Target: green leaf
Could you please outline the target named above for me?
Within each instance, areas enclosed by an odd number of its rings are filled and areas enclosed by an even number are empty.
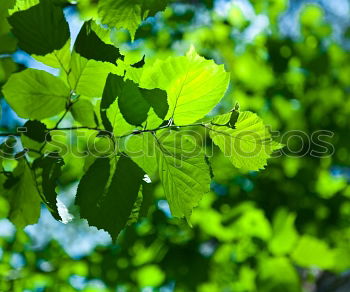
[[[35,172],[36,183],[42,194],[42,197],[44,202],[53,216],[57,220],[61,220],[57,207],[57,194],[55,190],[56,189],[57,181],[61,173],[61,169],[64,164],[63,159],[56,153],[51,153],[45,157],[41,157],[35,160],[33,164],[33,168]]]
[[[153,135],[149,132],[145,132],[137,135],[130,135],[120,142],[121,143],[120,148],[123,152],[127,153],[129,157],[145,171],[152,179],[155,175],[158,170],[158,165],[156,157],[156,141]]]
[[[100,105],[100,113],[102,122],[106,130],[110,132],[113,132],[113,127],[110,121],[107,116],[107,109],[115,102],[118,95],[119,88],[123,77],[113,74],[110,73],[107,78],[103,92],[102,99]],[[116,106],[118,106],[117,104],[116,102]]]
[[[165,91],[160,89],[154,89],[150,90],[141,88],[140,91],[144,98],[149,104],[151,106],[158,117],[163,120],[166,116],[168,112],[169,108],[169,106],[167,100],[167,95]]]
[[[116,0],[100,0],[99,3],[99,7],[98,12],[100,17],[103,24],[106,24],[111,27],[119,28],[123,28],[127,29],[130,33],[132,39],[133,41],[136,30],[143,20],[149,16],[154,16],[157,12],[165,9],[167,4],[168,0],[136,0],[132,1]]]
[[[144,133],[127,137],[124,141],[121,150],[128,154],[149,176],[154,177],[155,172],[158,172],[161,181],[173,216],[180,217],[185,217],[189,219],[193,208],[197,206],[203,195],[210,191],[210,170],[202,149],[185,134],[176,131],[162,130],[156,138],[152,133]]]
[[[137,126],[142,124],[147,119],[150,108],[152,107],[157,115],[163,120],[168,110],[167,97],[165,91],[158,89],[153,89],[151,90],[139,88],[136,83],[130,80],[122,81],[123,82],[118,93],[118,104],[121,112],[126,121],[130,124],[136,125]]]
[[[28,121],[24,124],[23,128],[25,129],[24,135],[37,142],[42,143],[46,141],[50,141],[51,137],[47,129],[46,125],[38,121],[33,120],[35,121]]]
[[[219,146],[219,147],[226,157],[228,157],[235,167],[245,170],[256,171],[264,168],[273,151],[281,148],[282,145],[273,141],[270,132],[261,119],[254,113],[246,111],[247,112],[240,112],[234,129],[227,126],[231,117],[231,113],[219,116],[214,119],[210,128],[210,136],[214,143]]]
[[[143,128],[152,129],[158,128],[159,126],[165,122],[164,120],[157,115],[152,107],[151,107],[147,117],[146,121],[142,124]]]
[[[126,224],[128,220],[135,202],[137,198],[144,173],[129,157],[121,156],[118,161],[116,167],[115,172],[108,187],[106,187],[110,176],[109,158],[99,158],[92,164],[87,172],[82,179],[78,187],[76,199],[76,203],[80,208],[80,212],[82,217],[88,220],[89,224],[105,230],[115,239],[121,230]]]
[[[39,4],[32,7],[26,10],[16,12],[9,17],[8,21],[12,27],[12,32],[18,38],[18,46],[30,54],[44,55],[60,49],[65,45],[69,38],[70,34],[68,24],[65,19],[62,9],[54,5],[52,1],[48,0],[41,0]]]
[[[33,176],[30,169],[27,164],[24,158],[19,160],[18,165],[14,171],[11,179],[14,181],[11,183],[5,184],[5,188],[9,186],[9,187],[6,191],[10,205],[9,220],[17,226],[17,227],[22,228],[28,225],[34,224],[38,221],[40,214],[40,206],[41,200],[38,192],[36,186]]]
[[[0,34],[0,54],[8,54],[13,53],[15,52],[17,48],[17,44],[16,39],[9,33],[5,33],[7,34]],[[1,26],[1,22],[0,24]]]
[[[232,110],[230,117],[230,119],[227,125],[228,126],[232,128],[235,128],[235,125],[238,119],[239,115],[239,111],[237,110]]]
[[[29,8],[39,4],[40,2],[40,0],[16,0],[12,1],[15,2],[15,6],[12,5],[13,8],[12,8],[8,10],[10,16],[11,15],[15,13],[20,11],[29,9]]]
[[[286,254],[293,250],[298,238],[298,234],[295,228],[294,224],[296,215],[292,213],[288,213],[285,209],[281,209],[275,214],[273,221],[273,235],[269,243],[269,249],[274,255],[279,256]]]
[[[185,217],[189,220],[193,208],[197,206],[203,195],[210,191],[210,175],[209,168],[205,160],[205,156],[201,148],[196,144],[190,140],[188,136],[176,131],[171,131],[163,130],[156,139],[156,157],[159,169],[159,176],[173,216],[180,217]]]
[[[70,95],[70,91],[63,81],[56,77],[44,71],[32,69],[27,69],[19,73],[12,74],[8,81],[4,86],[2,90],[6,100],[13,109],[15,110],[19,117],[24,118],[40,120],[46,118],[51,117],[65,110],[67,101],[68,101]]]
[[[18,71],[18,65],[14,62],[12,61],[11,57],[7,57],[3,58],[0,58],[0,83],[2,84],[6,82],[11,75],[17,71]]]
[[[149,210],[153,202],[154,198],[153,194],[154,190],[154,184],[150,183],[146,183],[144,180],[142,183],[142,203],[140,207],[139,214],[139,219],[143,218],[148,216]]]
[[[113,33],[111,29],[100,23],[101,22],[97,23],[96,21],[91,21],[90,24],[91,29],[95,32],[98,37],[103,43],[115,46],[113,40],[112,42],[112,37]],[[124,58],[124,56],[122,56],[121,59],[122,61]]]
[[[150,108],[150,106],[146,99],[143,96],[142,92],[134,82],[130,80],[121,80],[120,78],[121,82],[118,93],[118,104],[120,111],[127,122],[132,125],[139,126],[147,119],[147,115]]]
[[[81,55],[81,56],[86,58],[104,62],[109,62],[115,64],[118,59],[123,59],[123,56],[120,54],[119,49],[112,45],[104,43],[99,37],[93,29],[92,24],[91,20],[84,23],[79,33],[74,46],[75,51]]]
[[[300,239],[298,243],[291,256],[297,265],[304,267],[317,267],[321,269],[331,269],[334,265],[335,254],[333,250],[330,249],[326,242],[320,240],[316,238],[307,235],[303,235]]]
[[[273,257],[265,258],[265,257],[259,261],[258,280],[259,278],[259,291],[273,291],[296,292],[300,292],[299,276],[297,271],[290,260],[285,257]]]
[[[82,218],[87,218],[90,225],[94,225],[99,224],[99,217],[95,218],[99,212],[97,205],[100,199],[104,194],[107,187],[108,182],[110,175],[110,160],[107,158],[97,158],[90,166],[88,170],[82,178],[80,182],[78,187],[77,192],[75,203],[80,207],[80,214]]]
[[[132,125],[127,122],[120,111],[118,103],[118,99],[116,99],[111,106],[107,109],[106,114],[107,112],[107,117],[112,127],[112,131],[115,136],[120,136],[131,133],[135,128],[136,127]]]
[[[69,81],[71,88],[77,93],[84,96],[89,97],[101,97],[102,95],[108,74],[116,71],[116,66],[108,62],[101,62],[91,59],[89,60],[83,57],[78,54],[73,52],[71,60],[71,70],[69,76]]]
[[[96,117],[92,103],[88,100],[80,97],[71,107],[71,111],[73,118],[83,126],[90,127],[96,127]]]
[[[143,181],[139,192],[136,200],[133,207],[130,215],[126,224],[127,226],[131,225],[148,216],[149,209],[151,206],[153,202],[154,197],[153,196],[153,184]]]
[[[65,72],[69,72],[71,56],[70,47],[70,38],[66,43],[61,49],[57,50],[55,50],[52,52],[43,56],[37,55],[32,55],[35,59],[42,63],[54,68],[58,68],[63,70]]]
[[[144,17],[148,17],[155,16],[159,11],[163,11],[167,6],[170,1],[171,0],[143,0],[142,11]]]
[[[140,84],[141,76],[142,78],[143,68],[145,67],[140,68],[136,68],[129,64],[128,63],[119,61],[118,63],[118,67],[125,72],[125,79],[129,79],[133,81],[138,84]],[[144,66],[146,66],[145,64]]]
[[[168,108],[166,96],[166,92],[159,89],[148,90],[148,89],[139,88],[137,84],[130,80],[125,80],[121,77],[116,75],[110,74],[107,79],[103,94],[101,105],[101,118],[107,130],[111,131],[112,127],[110,122],[106,121],[106,109],[117,99],[118,103],[118,114],[121,113],[124,119],[128,124],[138,126],[145,122],[149,115],[153,115],[150,109],[152,107],[155,113],[162,119],[164,118],[167,112]],[[112,123],[118,128],[118,123]],[[114,118],[112,116],[111,122]],[[159,119],[157,119],[158,123]]]
[[[141,188],[138,193],[138,195],[135,201],[130,214],[126,223],[126,226],[130,226],[135,223],[138,222],[139,218],[140,209],[142,204],[143,198],[142,189],[142,185]]]
[[[219,102],[223,96],[229,84],[229,73],[225,72],[223,65],[219,66],[212,61],[207,60],[197,54],[193,48],[185,56],[179,57],[170,57],[165,60],[158,60],[153,64],[144,66],[140,82],[140,86],[144,88],[159,88],[167,91],[168,97],[169,111],[167,117],[169,120],[172,116],[177,125],[193,123],[202,118],[212,110]]]
[[[145,54],[142,59],[139,61],[131,65],[131,67],[139,69],[143,67],[145,64]]]
[[[10,0],[8,1],[2,1],[1,5],[0,6],[0,54],[7,54],[12,53],[16,51],[17,43],[17,41],[10,31],[11,28],[7,20],[7,18],[9,14],[8,10],[13,6],[14,2],[14,0]]]

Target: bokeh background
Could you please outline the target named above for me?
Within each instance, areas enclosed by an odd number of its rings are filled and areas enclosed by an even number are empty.
[[[268,167],[259,173],[243,173],[233,167],[227,159],[216,149],[212,161],[214,175],[211,193],[206,195],[192,217],[192,228],[179,219],[172,218],[161,187],[155,183],[149,214],[140,221],[128,227],[119,237],[117,243],[113,243],[107,233],[88,226],[87,222],[79,218],[79,212],[73,204],[76,188],[85,162],[68,154],[64,157],[66,164],[60,182],[60,202],[68,208],[66,223],[56,222],[44,207],[38,224],[18,230],[6,219],[0,219],[0,291],[188,291],[213,292],[217,291],[332,292],[350,292],[350,27],[350,0],[319,0],[315,1],[291,0],[183,0],[172,3],[164,12],[146,20],[138,30],[133,43],[126,31],[111,31],[111,41],[123,51],[131,61],[146,55],[146,62],[172,55],[184,55],[192,44],[200,54],[224,65],[231,74],[230,88],[215,112],[228,112],[238,101],[241,109],[256,112],[276,133],[277,140],[287,145],[283,153],[270,159]],[[15,1],[0,0],[0,87],[4,84],[11,73],[28,67],[46,70],[57,75],[57,70],[45,66],[19,50],[6,22],[7,10]],[[77,35],[83,21],[96,15],[96,0],[79,0],[77,5],[61,1],[73,36]],[[1,98],[1,132],[13,131],[23,123]],[[322,130],[331,133],[322,139],[328,142],[326,149],[311,139],[313,132]],[[7,217],[8,203],[0,194],[0,218]],[[73,141],[73,146],[78,147],[79,142]],[[314,156],[315,151],[324,153]]]

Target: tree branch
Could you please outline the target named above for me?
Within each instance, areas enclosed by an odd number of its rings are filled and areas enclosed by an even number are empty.
[[[122,138],[127,137],[131,135],[135,135],[147,132],[156,132],[160,130],[167,129],[174,129],[183,128],[196,127],[198,126],[206,128],[210,130],[209,125],[211,124],[197,123],[193,123],[195,124],[178,125],[174,125],[168,124],[164,126],[156,127],[158,128],[149,129],[135,130],[127,134],[119,136],[114,136],[116,138]],[[107,131],[107,130],[95,127],[82,126],[66,127],[58,127],[59,123],[64,119],[65,114],[64,114],[55,127],[48,129],[47,128],[48,132],[57,131],[66,131],[87,130],[91,130],[101,132],[107,132],[112,135],[113,137],[113,133]],[[20,133],[0,133],[0,136],[21,136],[22,133],[18,132]],[[216,126],[228,126],[226,125],[219,125],[213,124]]]

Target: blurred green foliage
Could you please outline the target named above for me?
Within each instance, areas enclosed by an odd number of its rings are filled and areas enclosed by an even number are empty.
[[[214,175],[211,191],[194,211],[192,218],[192,228],[178,219],[171,218],[161,209],[163,193],[160,187],[155,187],[152,206],[147,217],[125,229],[116,244],[97,247],[89,254],[80,258],[71,258],[54,239],[41,249],[34,249],[32,239],[24,231],[17,231],[14,236],[0,236],[0,291],[139,291],[146,287],[154,287],[146,291],[198,291],[202,292],[231,291],[239,292],[248,291],[274,292],[287,291],[338,291],[338,285],[347,285],[349,291],[350,247],[350,137],[349,133],[350,111],[350,55],[341,42],[333,37],[335,28],[327,20],[323,7],[315,4],[302,5],[297,19],[301,33],[290,37],[281,28],[281,18],[294,3],[283,0],[249,1],[253,16],[239,5],[239,1],[225,2],[221,8],[215,7],[212,1],[177,1],[154,18],[146,20],[136,32],[135,41],[131,44],[129,32],[113,29],[110,40],[126,54],[126,62],[132,63],[144,54],[150,63],[153,59],[185,53],[192,43],[199,54],[223,63],[231,75],[231,87],[216,112],[221,113],[228,112],[238,101],[242,110],[251,110],[259,114],[267,125],[280,131],[279,140],[288,146],[283,154],[270,160],[268,169],[258,173],[241,173],[215,148],[217,153],[212,160]],[[72,156],[66,163],[60,183],[62,189],[70,188],[77,179],[84,162]],[[14,43],[2,16],[8,11],[1,1],[0,53],[10,54],[15,51]],[[311,154],[325,150],[311,138],[313,133],[320,130],[334,132],[328,139],[332,146],[324,155],[316,157]],[[0,58],[0,82],[4,83],[10,74],[20,67],[9,55]],[[78,12],[84,19],[96,15],[95,1],[78,1]],[[257,15],[264,16],[268,23],[253,33],[252,28]],[[7,217],[8,203],[0,196],[0,217]]]

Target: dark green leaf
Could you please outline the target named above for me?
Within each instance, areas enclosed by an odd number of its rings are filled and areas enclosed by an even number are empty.
[[[51,137],[49,132],[47,132],[47,128],[45,124],[44,124],[39,121],[35,121],[37,120],[31,121],[30,120],[25,123],[24,127],[23,131],[24,130],[23,134],[31,139],[40,143],[42,143],[46,141],[51,141]]]
[[[138,222],[139,218],[140,210],[143,200],[142,186],[138,193],[138,195],[133,206],[130,214],[126,223],[126,226],[129,226],[137,222]]]
[[[145,54],[142,59],[138,62],[132,65],[131,66],[131,67],[138,68],[142,68],[145,64]]]
[[[210,159],[206,154],[205,156],[205,161],[209,168],[210,178],[213,179],[214,177],[213,169],[211,163]]]
[[[31,224],[35,224],[38,220],[40,215],[40,196],[37,190],[35,182],[32,174],[30,169],[25,160],[23,158],[19,160],[18,165],[14,171],[12,176],[9,178],[12,182],[5,186],[10,187],[6,192],[10,205],[9,220],[13,223],[18,227],[22,228],[26,226]]]
[[[90,127],[96,127],[96,117],[92,103],[89,100],[80,98],[79,100],[75,102],[72,106],[71,111],[73,118],[83,126]]]
[[[5,35],[0,35],[0,54],[6,54],[15,52],[17,43],[15,37],[14,39],[13,35],[7,34],[3,34]]]
[[[110,161],[108,158],[99,158],[92,164],[87,172],[82,179],[79,185],[76,198],[76,203],[80,208],[81,217],[86,218],[89,224],[105,230],[115,239],[121,230],[126,225],[137,197],[144,173],[130,158],[123,156],[118,159],[115,171],[108,187],[107,186],[110,174],[110,169],[109,165]]]
[[[55,190],[56,189],[57,181],[61,173],[61,168],[64,164],[63,159],[56,153],[50,153],[48,156],[39,158],[35,160],[33,164],[33,168],[35,171],[36,182],[39,189],[42,193],[43,199],[48,208],[55,219],[61,220],[57,207],[57,194]]]
[[[228,126],[231,126],[229,127],[234,128],[239,116],[239,111],[235,110],[232,110],[229,122],[228,121]]]
[[[152,90],[145,89],[141,89],[141,91],[143,96],[154,110],[158,117],[162,119],[164,119],[167,113],[168,113],[169,107],[167,100],[167,95],[166,91],[159,89],[155,88],[157,89],[150,89]]]
[[[139,219],[145,217],[147,217],[149,210],[153,202],[154,197],[153,194],[154,188],[154,184],[143,182],[142,183],[142,199],[143,197],[142,203],[140,207],[139,214]]]
[[[111,122],[108,120],[106,111],[118,97],[118,107],[126,122],[132,125],[140,126],[147,118],[150,107],[152,107],[156,113],[160,118],[164,118],[168,110],[167,96],[165,91],[158,89],[151,89],[151,90],[139,88],[137,84],[130,80],[124,81],[122,77],[110,73],[106,82],[100,107],[102,122],[107,131],[113,132],[113,128]]]
[[[133,207],[130,215],[126,224],[128,226],[132,224],[137,222],[148,215],[149,209],[153,202],[154,197],[153,196],[153,184],[147,183],[143,181],[139,192],[136,200]]]
[[[108,183],[108,181],[110,174],[110,160],[107,158],[97,158],[94,162],[89,168],[81,180],[78,187],[76,198],[76,203],[80,208],[80,214],[82,218],[88,219],[90,225],[95,225],[99,224],[99,220],[97,216],[98,212],[99,211],[97,207],[99,203],[100,198],[103,196]]]
[[[16,47],[16,40],[10,33],[11,26],[8,23],[7,18],[9,14],[8,10],[14,6],[15,2],[15,0],[9,0],[7,1],[1,1],[0,10],[0,54],[10,53],[15,51]]]
[[[53,5],[52,1],[48,0],[43,0],[38,4],[26,10],[20,11],[15,13],[7,19],[12,27],[12,32],[19,39],[18,46],[30,54],[45,55],[63,47],[69,38],[70,34],[68,24],[65,19],[62,9]]]
[[[148,90],[143,90],[138,87],[134,82],[130,80],[125,80],[127,81],[123,81],[122,90],[118,94],[118,102],[119,108],[125,120],[130,124],[138,126],[142,124],[147,118],[147,115],[150,108],[150,105],[145,98],[143,93]]]
[[[123,59],[123,57],[120,53],[118,48],[117,48],[112,45],[104,43],[98,36],[91,26],[91,20],[84,23],[79,33],[76,41],[74,47],[77,53],[84,57],[88,59],[93,59],[99,61],[103,61],[110,62],[115,64],[117,59]]]
[[[113,128],[108,118],[107,117],[107,110],[113,103],[117,97],[118,93],[121,89],[121,85],[123,81],[123,78],[117,75],[110,73],[107,78],[103,93],[101,102],[100,107],[100,113],[102,121],[103,124],[106,130],[110,132],[113,132]]]
[[[171,0],[144,0],[143,3],[142,8],[142,12],[143,14],[149,16],[147,17],[153,16],[158,12],[164,10],[170,1]]]

